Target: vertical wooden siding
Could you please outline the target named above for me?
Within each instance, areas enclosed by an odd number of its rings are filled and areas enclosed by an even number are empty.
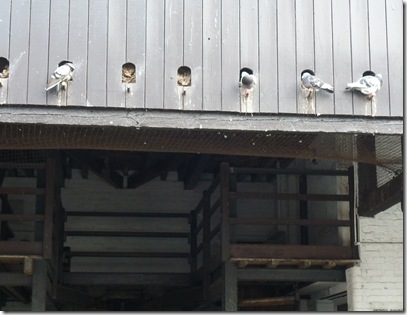
[[[0,4],[0,56],[10,60],[10,78],[1,82],[0,103],[152,108],[192,110],[240,111],[239,71],[244,67],[250,68],[258,78],[248,111],[268,113],[287,113],[394,116],[403,116],[403,16],[402,0],[216,0],[212,1],[194,0],[69,0],[2,0]],[[384,84],[374,100],[370,101],[361,94],[345,91],[346,83],[359,79],[364,71],[369,69],[383,75]],[[46,93],[44,89],[49,76],[61,60],[72,60],[76,66],[74,78],[67,91],[58,94],[53,90]],[[300,72],[307,68],[313,69],[320,78],[334,85],[335,94],[319,92],[314,100],[305,100],[300,89]],[[121,68],[126,61],[136,65],[136,83],[126,84],[121,83]],[[181,89],[177,83],[177,71],[182,65],[192,69],[191,86]]]

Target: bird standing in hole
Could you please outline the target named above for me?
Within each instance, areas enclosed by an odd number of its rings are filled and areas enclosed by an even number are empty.
[[[375,96],[377,91],[379,91],[381,87],[383,84],[382,75],[369,70],[370,71],[366,71],[362,74],[362,78],[361,78],[355,82],[347,84],[346,90],[351,91],[357,90],[366,95],[367,95],[368,99],[370,100]]]
[[[9,66],[7,65],[5,65],[0,73],[0,78],[1,78],[5,79],[9,77]]]
[[[332,93],[334,92],[334,88],[330,84],[326,83],[319,78],[315,76],[315,73],[311,70],[308,69],[301,72],[301,87],[308,90],[308,94],[306,96],[307,98],[311,96],[316,92],[320,90],[323,90]]]
[[[136,81],[135,71],[135,67],[134,65],[126,64],[122,67],[122,83],[135,83]]]
[[[257,84],[257,80],[255,76],[244,71],[241,74],[241,78],[239,84],[240,89],[241,87],[241,92],[243,96],[247,97],[253,90],[255,84]]]
[[[64,61],[59,63],[57,69],[53,72],[45,90],[47,91],[61,84],[61,87],[65,90],[67,86],[67,82],[72,79],[72,78],[75,68],[72,62],[70,61]]]

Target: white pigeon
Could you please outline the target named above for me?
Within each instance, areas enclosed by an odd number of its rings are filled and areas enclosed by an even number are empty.
[[[71,80],[74,72],[75,68],[72,62],[70,61],[63,61],[59,63],[57,68],[53,73],[50,80],[47,85],[46,89],[45,90],[47,91],[60,84],[61,84],[64,89],[65,89],[68,81]]]
[[[357,81],[352,83],[348,83],[346,89],[350,91],[356,90],[368,96],[368,99],[372,99],[376,94],[376,92],[380,89],[383,84],[382,76],[381,74],[377,74],[372,71],[366,71],[362,74],[362,78],[361,78]]]
[[[246,97],[248,96],[251,91],[252,93],[255,84],[257,84],[257,80],[255,76],[244,71],[241,74],[241,78],[239,84],[239,85],[241,89],[241,93]]]
[[[304,88],[308,89],[308,93],[307,97],[309,97],[312,93],[320,90],[324,90],[330,93],[334,93],[334,88],[330,84],[326,83],[319,78],[315,76],[315,73],[311,70],[307,69],[301,72],[301,81]]]

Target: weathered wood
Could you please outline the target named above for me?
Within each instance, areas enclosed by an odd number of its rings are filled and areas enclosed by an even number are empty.
[[[261,298],[245,299],[241,301],[240,301],[238,306],[243,308],[248,307],[252,308],[253,307],[269,307],[274,306],[289,305],[293,305],[296,301],[294,296],[285,296],[283,297],[279,297]]]
[[[65,254],[65,256],[70,257],[126,257],[149,258],[190,258],[190,253],[174,252],[120,252],[114,251],[116,252],[90,251],[70,251]]]
[[[322,170],[300,169],[292,169],[270,168],[260,168],[238,167],[230,167],[230,173],[243,173],[266,174],[271,174],[294,175],[305,175],[328,176],[347,176],[349,172],[338,170]]]
[[[66,216],[93,217],[138,217],[143,218],[141,217],[148,218],[186,218],[190,217],[188,213],[177,213],[173,212],[167,213],[143,212],[121,212],[89,211],[66,211]]]
[[[309,245],[305,246],[297,245],[285,245],[263,244],[232,244],[230,247],[230,258],[240,258],[244,259],[249,258],[288,258],[286,257],[302,259],[354,259],[351,248],[342,246],[325,246]]]
[[[43,246],[42,242],[32,242],[12,241],[0,241],[0,253],[3,255],[42,255],[42,246]]]
[[[349,201],[349,196],[340,194],[335,195],[333,194],[305,194],[283,193],[276,193],[254,192],[230,192],[229,194],[230,198],[245,199],[260,199],[283,200],[292,200],[327,201]]]
[[[26,275],[22,273],[2,272],[0,272],[0,285],[3,286],[11,286],[15,287],[20,286],[31,286],[32,284],[32,276]]]
[[[229,179],[230,181],[229,172],[229,165],[226,163],[222,163],[220,166],[220,174],[221,204],[221,258],[222,262],[228,261],[230,254],[230,226],[229,222],[230,218],[229,199],[231,192],[229,192]]]
[[[190,286],[190,274],[178,274],[174,273],[170,274],[162,273],[153,274],[133,273],[97,273],[75,272],[71,272],[67,273],[64,273],[64,284],[71,285],[155,285],[175,287],[182,286]]]
[[[199,129],[212,130],[225,130],[238,131],[236,130],[267,132],[277,131],[282,132],[304,132],[343,133],[350,134],[354,133],[367,134],[371,133],[384,134],[403,134],[403,119],[373,118],[369,117],[347,118],[343,117],[339,119],[332,117],[301,117],[300,121],[297,117],[289,116],[282,118],[278,116],[272,116],[264,114],[255,114],[249,119],[244,115],[236,113],[215,113],[203,112],[199,113],[184,111],[180,112],[132,109],[114,109],[114,119],[112,119],[113,110],[98,108],[89,109],[85,108],[57,108],[30,105],[32,106],[0,106],[0,123],[48,124],[65,127],[67,120],[73,126],[127,127],[160,128],[173,129],[181,127],[185,130]]]
[[[336,267],[351,267],[359,264],[359,260],[355,259],[303,259],[281,258],[231,258],[230,261],[234,263],[243,267],[252,266],[265,266],[268,268],[275,268],[279,266],[290,266],[297,267],[302,261],[306,261],[311,264],[311,266],[319,267],[321,266],[325,269],[330,269]]]
[[[202,248],[203,252],[202,257],[203,255],[202,266],[202,278],[203,300],[206,301],[208,297],[208,293],[210,282],[210,275],[209,266],[211,258],[210,234],[211,228],[210,224],[211,222],[210,217],[211,219],[210,212],[210,196],[208,192],[204,190],[203,195],[203,227]]]
[[[229,262],[225,262],[222,266],[222,311],[238,311],[238,288],[237,269],[235,265]]]
[[[65,234],[67,237],[72,236],[101,237],[99,236],[116,237],[153,237],[174,238],[187,238],[190,234],[186,232],[140,232],[126,231],[128,232],[122,231],[66,231]]]
[[[52,259],[53,239],[54,211],[55,203],[55,169],[55,162],[52,158],[48,158],[46,164],[46,177],[45,188],[46,192],[45,197],[45,210],[44,214],[45,216],[44,220],[43,243],[43,254],[45,259]]]
[[[196,281],[197,275],[196,275],[198,268],[198,253],[197,249],[198,237],[196,230],[197,226],[197,211],[193,209],[190,213],[189,221],[190,225],[190,256],[191,254],[190,260],[191,276],[193,281]]]
[[[47,265],[45,260],[41,259],[42,260],[34,260],[34,272],[32,278],[32,296],[31,311],[46,311],[47,293]]]
[[[211,157],[212,156],[204,154],[202,155],[198,155],[195,160],[195,164],[194,162],[191,166],[191,168],[184,178],[184,189],[188,190],[193,189],[194,189],[196,185],[199,180],[202,173],[209,162]]]
[[[299,203],[299,215],[301,220],[305,220],[308,219],[308,204],[306,200],[300,200]],[[307,245],[309,240],[308,233],[308,226],[301,225],[300,228],[300,244],[303,245]],[[299,193],[302,194],[307,194],[307,177],[306,175],[302,175],[300,176],[299,177]]]
[[[320,219],[279,219],[257,218],[229,218],[230,225],[288,225],[311,226],[350,226],[351,224],[349,220]]]
[[[302,269],[278,269],[272,270],[260,268],[246,268],[242,269],[237,269],[237,276],[239,281],[301,281],[308,282],[327,281],[342,282],[346,281],[345,270],[324,270]]]

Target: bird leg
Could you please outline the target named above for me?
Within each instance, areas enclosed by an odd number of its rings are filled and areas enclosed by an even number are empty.
[[[61,84],[61,86],[62,90],[66,90],[67,86],[67,82],[63,81]]]

